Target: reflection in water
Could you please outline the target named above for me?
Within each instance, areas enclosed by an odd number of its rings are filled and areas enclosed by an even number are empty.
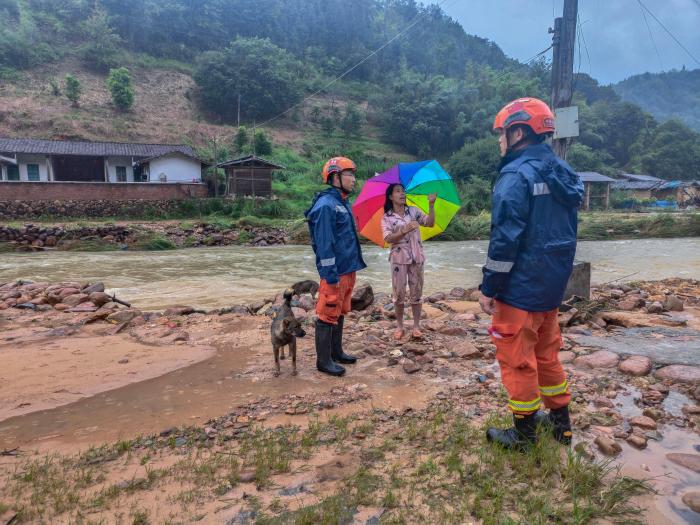
[[[59,252],[3,254],[0,258],[0,282],[18,278],[50,281],[63,280],[102,281],[120,296],[145,309],[157,309],[176,304],[185,304],[206,308],[220,307],[249,301],[277,293],[286,286],[300,279],[317,279],[312,250],[307,246],[287,246],[260,248],[233,246],[220,248],[200,248],[163,252],[126,252],[79,253]],[[700,238],[590,242],[579,242],[578,258],[594,263],[593,282],[605,282],[634,274],[631,279],[657,279],[671,277],[697,278],[700,274]],[[481,267],[486,257],[487,241],[465,242],[428,242],[425,246],[427,260],[426,265],[425,292],[448,290],[454,286],[473,287],[480,283]],[[388,292],[390,288],[387,251],[374,246],[366,246],[363,251],[369,267],[361,273],[359,280],[370,282],[376,290]]]

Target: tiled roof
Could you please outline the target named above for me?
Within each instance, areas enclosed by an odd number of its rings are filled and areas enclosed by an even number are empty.
[[[246,156],[226,161],[217,165],[217,167],[238,166],[268,167],[274,169],[285,169],[285,167],[274,163],[253,155]]]
[[[618,181],[612,184],[612,189],[625,190],[638,190],[642,191],[647,190],[651,190],[657,188],[661,183],[657,181]]]
[[[0,137],[0,152],[12,154],[41,154],[64,155],[101,156],[155,157],[174,152],[179,152],[197,159],[196,154],[190,146],[179,144],[151,144],[104,142],[68,141],[33,139],[13,139]]]
[[[616,181],[611,178],[596,172],[577,172],[583,182],[608,182],[613,183]]]
[[[636,174],[625,173],[621,173],[619,176],[624,179],[637,182],[655,182],[662,181],[662,179],[652,176],[648,175]]]

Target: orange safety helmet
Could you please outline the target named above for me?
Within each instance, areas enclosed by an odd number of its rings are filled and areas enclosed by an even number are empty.
[[[531,128],[536,135],[551,133],[555,132],[555,121],[553,113],[546,103],[536,98],[520,98],[511,102],[502,108],[498,113],[495,118],[493,127],[494,131],[505,130],[516,124],[525,125]]]
[[[322,172],[322,178],[324,183],[329,183],[332,174],[341,172],[346,170],[357,171],[356,164],[352,160],[345,157],[333,157],[324,166]]]

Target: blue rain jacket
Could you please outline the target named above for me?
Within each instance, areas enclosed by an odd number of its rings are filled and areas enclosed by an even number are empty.
[[[583,199],[584,189],[580,178],[566,162],[558,158],[548,144],[537,144],[523,149],[505,159],[493,192],[493,200],[491,234],[487,261],[483,269],[482,293],[517,308],[532,312],[545,312],[559,307],[572,271],[576,251],[577,229],[577,211]]]
[[[320,277],[330,284],[335,284],[339,282],[339,276],[365,269],[366,265],[363,259],[353,216],[347,200],[342,198],[341,193],[337,188],[330,188],[316,195],[309,209],[304,213],[308,222],[311,239],[312,247],[316,255],[316,264]]]

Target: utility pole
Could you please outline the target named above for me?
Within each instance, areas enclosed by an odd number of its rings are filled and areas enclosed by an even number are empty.
[[[552,107],[555,112],[557,108],[570,107],[572,99],[573,91],[574,49],[576,35],[578,8],[578,0],[564,0],[563,18],[555,18],[554,29],[549,29],[552,34],[553,52],[551,85],[552,91]],[[553,149],[560,158],[565,159],[568,146],[568,138],[560,138],[553,141]]]

